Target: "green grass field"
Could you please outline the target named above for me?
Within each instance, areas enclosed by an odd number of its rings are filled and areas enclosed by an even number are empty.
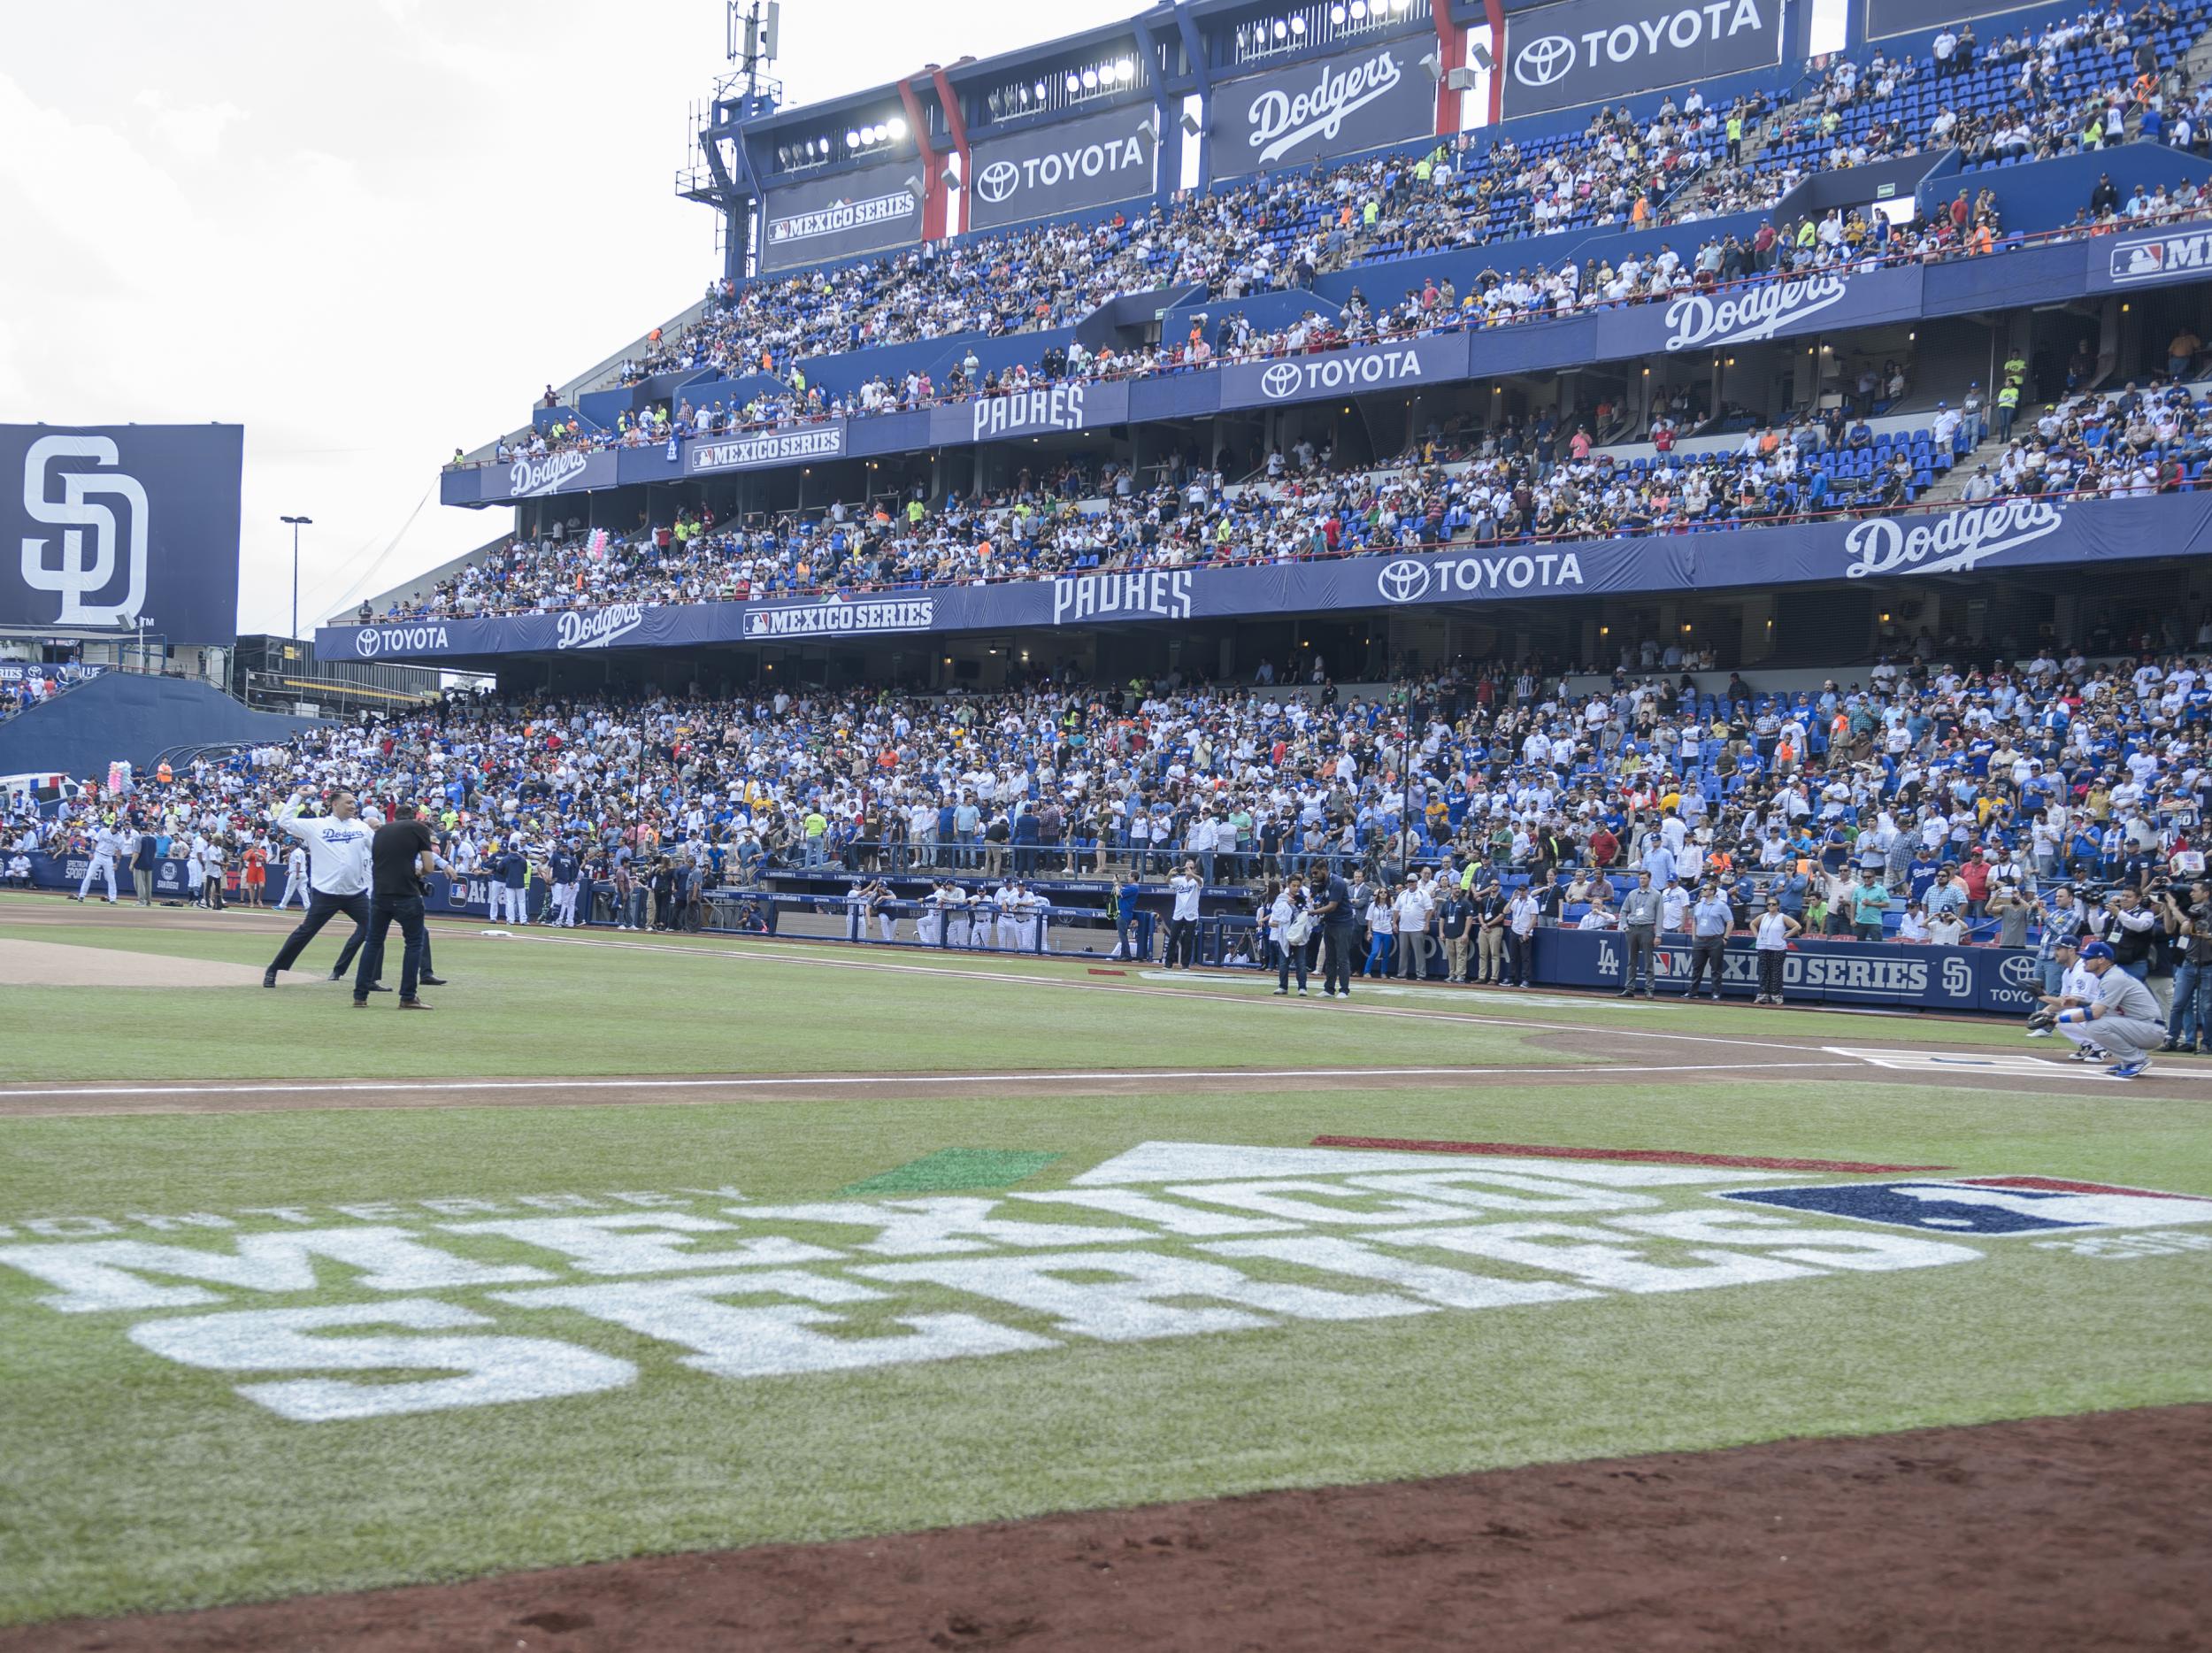
[[[1329,1134],[1829,1157],[2212,1195],[2206,1101],[2114,1086],[2009,1092],[1759,1069],[1768,1033],[1892,1044],[1931,1035],[1927,1026],[1725,1010],[1495,1003],[1523,1027],[1371,1016],[1222,996],[1217,983],[1142,996],[805,966],[726,943],[619,954],[440,934],[440,1011],[419,1019],[349,1013],[342,989],[0,989],[9,1080],[1476,1064],[1525,1068],[1580,1060],[1558,1026],[1686,1029],[1754,1042],[1654,1055],[1735,1070],[1426,1088],[1179,1089],[1170,1080],[1127,1096],[947,1085],[779,1101],[0,1119],[0,1622],[194,1605],[694,1548],[880,1532],[1064,1509],[1442,1473],[1490,1465],[2212,1399],[2212,1205],[2136,1202],[2112,1229],[1954,1234],[1720,1199],[1721,1193],[1901,1181],[1898,1176],[1399,1155],[1303,1162],[1235,1157]],[[8,925],[26,938],[263,963],[266,937]],[[1943,1026],[1949,1042],[2010,1042],[2007,1029]]]

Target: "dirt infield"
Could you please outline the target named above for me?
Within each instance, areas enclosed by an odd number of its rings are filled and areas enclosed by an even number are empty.
[[[0,987],[35,986],[80,988],[193,988],[250,986],[259,983],[262,971],[247,965],[116,949],[69,945],[0,937]]]
[[[168,1616],[0,1630],[0,1653],[480,1653],[484,1650],[869,1649],[873,1653],[936,1653],[942,1649],[1945,1649],[1956,1653],[2196,1648],[2211,1641],[2212,1406],[2201,1405],[1510,1470],[1426,1481],[1275,1494],[818,1544],[695,1554]]]

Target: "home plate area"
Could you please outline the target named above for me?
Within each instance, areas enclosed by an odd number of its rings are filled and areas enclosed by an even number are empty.
[[[1931,1049],[1821,1047],[1826,1053],[1861,1061],[1877,1067],[1937,1078],[1966,1079],[2011,1077],[2049,1080],[2109,1077],[2101,1067],[2021,1053],[1946,1051]],[[2151,1071],[2159,1079],[2212,1079],[2212,1065],[2160,1063]]]

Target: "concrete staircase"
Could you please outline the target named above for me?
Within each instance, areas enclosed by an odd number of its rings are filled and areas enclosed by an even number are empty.
[[[1749,170],[1769,145],[1769,127],[1786,128],[1792,122],[1817,112],[1820,101],[1816,93],[1789,104],[1762,119],[1753,134],[1743,144],[1740,161],[1732,166],[1724,160],[1703,171],[1695,179],[1664,198],[1658,207],[1671,219],[1678,219],[1686,212],[1705,210],[1705,204],[1716,196],[1722,182],[1740,170]]]

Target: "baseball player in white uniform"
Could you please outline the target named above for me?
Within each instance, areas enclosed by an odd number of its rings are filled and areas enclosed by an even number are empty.
[[[956,882],[947,885],[942,897],[945,905],[946,944],[953,948],[965,948],[971,946],[972,925],[969,894]]]
[[[286,863],[286,886],[277,909],[280,911],[291,904],[294,896],[297,895],[299,905],[303,911],[307,909],[309,897],[308,854],[302,845],[295,843],[288,853]]]
[[[1002,950],[1021,950],[1025,924],[1026,903],[1019,880],[1010,880],[996,892],[996,946]]]
[[[96,879],[104,877],[106,888],[105,904],[117,904],[119,897],[116,871],[118,854],[124,849],[125,834],[104,822],[92,834],[90,856],[78,892],[73,899],[79,902],[85,901]]]

